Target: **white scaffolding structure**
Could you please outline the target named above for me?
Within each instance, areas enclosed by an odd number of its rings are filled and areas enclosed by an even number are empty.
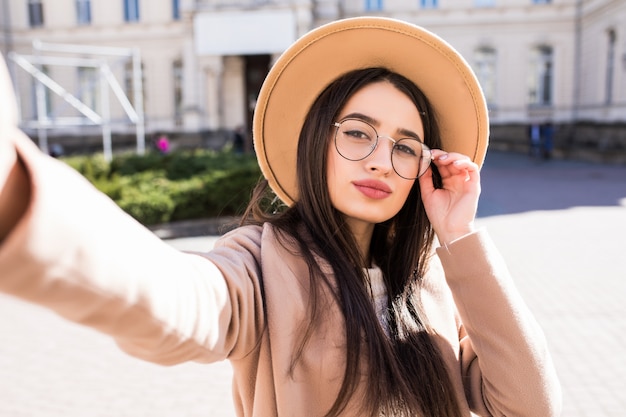
[[[22,126],[37,129],[39,146],[43,152],[48,152],[48,129],[70,126],[100,126],[102,130],[103,153],[107,161],[112,160],[112,138],[110,100],[110,90],[115,95],[129,120],[136,128],[136,150],[138,154],[145,154],[145,131],[143,107],[143,94],[141,56],[138,48],[125,48],[64,44],[57,44],[34,41],[33,45],[34,55],[27,55],[10,52],[8,57],[35,80],[36,118],[32,120],[21,120]],[[42,66],[65,66],[79,68],[92,68],[98,71],[97,80],[100,94],[100,113],[86,104],[43,71]],[[110,57],[118,58],[132,64],[132,79],[134,103],[129,99],[112,72],[109,62]],[[49,117],[46,98],[46,88],[60,97],[85,117]],[[55,52],[58,56],[48,55]]]

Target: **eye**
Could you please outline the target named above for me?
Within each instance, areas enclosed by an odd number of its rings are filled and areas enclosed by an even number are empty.
[[[345,130],[342,132],[344,136],[353,140],[357,140],[370,141],[372,140],[372,135],[366,131],[358,129],[352,128],[349,130]]]
[[[397,142],[394,146],[394,153],[396,153],[400,156],[411,157],[421,157],[422,151],[422,146],[420,142],[416,140],[412,139],[402,139]]]
[[[364,142],[371,143],[376,141],[376,133],[371,126],[364,122],[356,119],[345,119],[341,124],[340,130],[343,138],[350,141],[355,142]]]

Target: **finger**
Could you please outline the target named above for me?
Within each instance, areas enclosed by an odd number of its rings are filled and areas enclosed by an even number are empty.
[[[475,163],[468,159],[459,159],[461,160],[454,161],[450,166],[451,169],[456,169],[460,171],[474,172],[478,172],[478,167]]]
[[[462,170],[478,170],[478,166],[468,157],[462,154],[456,153],[445,153],[437,156],[433,161],[437,167],[440,171],[444,171],[449,170],[449,174],[456,174]]]
[[[446,166],[457,163],[459,161],[467,161],[471,162],[471,159],[465,155],[457,153],[448,153],[442,152],[441,154],[437,153],[433,160],[438,166]]]
[[[435,164],[441,176],[442,180],[451,179],[464,174],[465,169],[462,164],[460,165],[455,165],[454,161],[442,161]]]
[[[433,174],[432,168],[430,165],[423,175],[418,178],[420,189],[421,194],[424,195],[432,193],[434,191]]]
[[[469,179],[468,182],[469,182],[475,185],[476,183],[480,190],[480,170],[477,164],[473,163],[472,163],[470,168],[468,168],[468,175]]]

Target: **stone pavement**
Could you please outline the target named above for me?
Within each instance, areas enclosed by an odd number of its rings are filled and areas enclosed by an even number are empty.
[[[626,167],[566,161],[535,161],[521,155],[490,152],[482,172],[483,185],[478,224],[488,229],[509,265],[520,291],[543,327],[562,382],[564,394],[564,417],[620,417],[626,414],[626,282]],[[111,340],[93,331],[67,322],[40,308],[0,295],[0,417],[44,416],[48,417],[233,416],[230,394],[230,366],[226,363],[209,365],[189,364],[171,367],[160,367],[131,358],[120,352]],[[212,246],[215,236],[166,240],[180,249],[205,250]]]
[[[620,167],[561,161],[535,162],[523,156],[494,153],[489,155],[483,173],[483,193],[479,210],[479,223],[488,229],[511,269],[519,289],[544,329],[565,393],[563,417],[620,417],[626,415],[626,295],[626,166]]]

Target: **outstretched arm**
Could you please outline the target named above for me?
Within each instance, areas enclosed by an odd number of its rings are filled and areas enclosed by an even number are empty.
[[[16,133],[17,117],[16,105],[13,95],[13,91],[8,72],[0,55],[0,245],[26,210],[30,196],[30,187],[25,168],[18,158],[15,147],[10,139]]]
[[[120,209],[114,202],[98,191],[83,177],[67,165],[44,154],[17,127],[15,107],[7,74],[0,56],[0,291],[46,307],[68,319],[111,335],[130,354],[162,364],[171,364],[189,360],[214,361],[249,352],[263,326],[262,305],[257,265],[259,232],[251,228],[240,235],[230,257],[222,256],[220,266],[202,256],[179,252],[161,240]]]
[[[6,137],[0,137],[0,245],[11,231],[15,225],[23,215],[26,210],[30,196],[30,185],[25,168],[17,156],[15,149]]]

